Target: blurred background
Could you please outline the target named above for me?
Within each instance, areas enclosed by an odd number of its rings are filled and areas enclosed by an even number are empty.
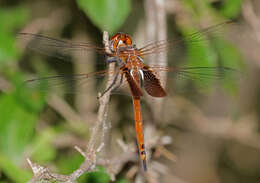
[[[83,174],[78,181],[83,183],[103,183],[110,182],[111,171],[115,176],[115,182],[121,183],[134,182],[148,182],[152,183],[163,182],[190,183],[218,182],[229,183],[252,183],[260,181],[260,146],[259,125],[260,109],[259,94],[260,84],[258,79],[260,66],[260,23],[259,18],[260,2],[256,0],[97,0],[58,0],[54,1],[50,0],[0,0],[0,166],[0,183],[15,182],[21,183],[29,181],[34,176],[26,158],[57,173],[68,174],[79,168],[84,159],[74,146],[85,148],[90,136],[91,128],[97,120],[97,112],[99,105],[97,97],[103,82],[96,81],[88,82],[87,91],[68,93],[66,88],[58,87],[58,91],[54,92],[36,87],[27,87],[23,82],[31,78],[63,74],[69,75],[79,73],[85,73],[105,69],[104,56],[91,52],[74,53],[65,61],[26,49],[27,42],[18,38],[18,32],[35,33],[75,41],[91,43],[102,47],[102,33],[105,29],[111,35],[117,32],[124,32],[130,34],[138,48],[152,41],[180,39],[204,28],[229,20],[234,22],[229,25],[225,25],[197,34],[198,41],[194,44],[187,39],[168,54],[152,55],[145,59],[145,63],[184,66],[203,66],[207,67],[226,66],[239,70],[227,72],[221,81],[203,83],[169,75],[166,86],[169,95],[164,100],[156,100],[146,95],[142,101],[146,144],[148,148],[148,175],[143,175],[135,145],[135,133],[131,97],[124,95],[111,95],[106,121],[107,129],[104,148],[96,157],[108,160],[119,160],[111,166],[98,166],[97,171]],[[125,153],[122,147],[127,147],[126,151],[134,149],[131,156],[120,156]],[[217,35],[215,39],[210,39],[212,35]]]

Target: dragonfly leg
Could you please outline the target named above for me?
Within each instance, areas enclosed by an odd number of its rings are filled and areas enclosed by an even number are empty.
[[[116,83],[119,73],[119,69],[116,73],[116,75],[113,80],[111,84],[110,84],[108,88],[107,88],[102,92],[100,96],[98,96],[98,99],[104,96],[105,92],[106,93],[113,88],[113,87]]]
[[[118,62],[118,58],[116,57],[108,57],[107,55],[106,60],[107,63]]]
[[[115,62],[119,65],[122,65],[122,60],[118,54],[116,55],[118,56],[112,56],[114,57],[109,56],[111,57],[106,57],[106,62],[109,63]]]
[[[120,80],[120,81],[113,89],[113,90],[117,90],[122,84],[123,82],[123,75],[121,75]]]

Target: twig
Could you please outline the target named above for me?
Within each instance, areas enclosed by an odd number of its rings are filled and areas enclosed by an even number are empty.
[[[86,155],[84,151],[80,148],[77,146],[73,147],[84,157],[86,157]]]
[[[68,104],[62,99],[58,96],[54,94],[51,94],[48,99],[47,101],[48,105],[49,105],[53,108],[59,113],[69,122],[71,126],[75,125],[75,122],[81,122],[83,121],[79,115],[71,108],[69,104]]]
[[[62,175],[54,173],[53,173],[47,168],[39,165],[35,163],[31,162],[31,161],[28,157],[27,161],[30,166],[31,167],[34,174],[34,177],[27,183],[35,183],[39,181],[40,179],[43,182],[50,182],[54,180],[58,182],[70,183],[75,182],[70,175],[66,176],[67,175]]]

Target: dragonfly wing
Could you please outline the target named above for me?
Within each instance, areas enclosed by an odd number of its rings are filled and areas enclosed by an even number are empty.
[[[178,80],[181,79],[190,80],[196,82],[197,82],[202,86],[206,86],[206,87],[212,84],[231,76],[234,79],[241,74],[240,73],[239,71],[235,69],[227,67],[173,67],[155,66],[151,66],[151,68],[157,72],[168,72],[169,77],[171,78],[173,77]]]
[[[155,97],[163,97],[167,95],[165,91],[161,85],[160,81],[154,72],[146,66],[148,68],[143,69],[144,79],[144,87],[147,93],[152,96]]]
[[[226,21],[221,23],[205,28],[193,33],[187,35],[182,37],[182,38],[174,40],[163,40],[157,41],[150,43],[139,49],[139,53],[141,57],[142,56],[153,54],[157,54],[163,52],[170,52],[175,50],[176,52],[176,47],[182,46],[186,43],[191,44],[195,44],[199,42],[208,42],[206,41],[211,39],[209,35],[220,35],[221,30],[222,30],[228,25],[232,24],[234,22],[230,21]]]
[[[104,54],[105,53],[103,48],[102,47],[98,47],[91,44],[83,43],[76,43],[65,40],[61,40],[38,34],[28,33],[19,33],[18,36],[19,40],[30,49],[39,53],[58,58],[67,61],[71,61],[71,56],[75,54],[80,55],[84,55],[88,51],[94,51],[98,53]]]
[[[66,93],[82,93],[82,94],[91,88],[91,82],[95,82],[97,80],[103,79],[107,76],[108,72],[108,71],[104,70],[104,71],[95,72],[86,74],[65,75],[51,76],[32,79],[25,81],[24,84],[25,86],[31,88],[41,91],[45,92]]]

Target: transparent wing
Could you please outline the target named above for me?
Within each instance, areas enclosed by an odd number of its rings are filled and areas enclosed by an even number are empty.
[[[209,34],[220,34],[221,30],[228,25],[232,24],[234,22],[230,21],[227,21],[220,23],[206,28],[194,33],[188,35],[183,37],[184,38],[173,40],[162,40],[153,42],[139,49],[139,55],[142,56],[153,54],[157,54],[159,53],[168,51],[169,52],[176,50],[176,47],[188,42],[190,44],[195,44],[198,42],[209,40]]]
[[[44,77],[38,78],[30,79],[24,82],[24,86],[42,91],[43,92],[52,92],[65,94],[63,93],[79,93],[83,94],[89,90],[90,88],[94,88],[96,83],[100,81],[98,80],[104,80],[105,78],[109,73],[106,69],[102,71],[85,74],[67,75],[61,75]]]
[[[19,40],[30,49],[46,55],[58,58],[66,61],[70,61],[71,60],[71,56],[75,54],[78,55],[84,55],[88,51],[92,51],[96,52],[100,54],[105,54],[104,48],[96,46],[92,44],[84,43],[78,43],[65,40],[57,39],[51,37],[45,36],[39,34],[27,33],[19,33],[18,36]]]
[[[159,74],[161,72],[167,72],[170,78],[180,79],[184,80],[188,80],[196,82],[203,86],[207,86],[217,82],[231,76],[235,76],[233,78],[237,79],[241,73],[237,70],[232,68],[226,67],[171,67],[155,66],[151,66],[151,69],[155,71],[155,73]]]

